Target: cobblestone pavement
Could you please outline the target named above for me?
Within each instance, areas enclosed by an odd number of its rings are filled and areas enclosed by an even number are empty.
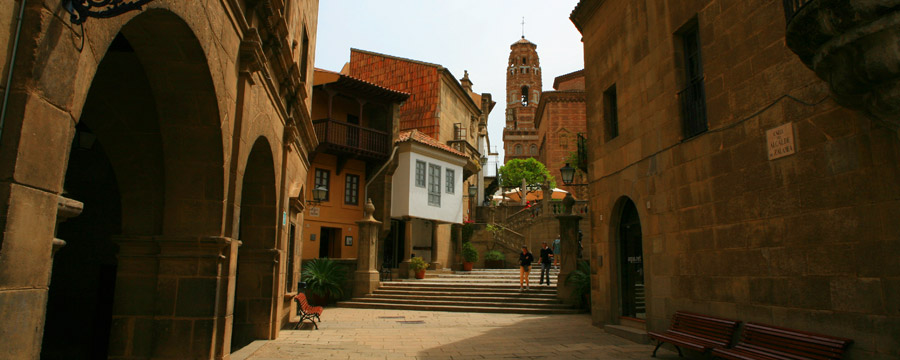
[[[653,346],[638,344],[606,333],[601,329],[591,325],[589,315],[536,315],[496,314],[330,308],[325,311],[319,330],[283,330],[277,340],[254,343],[236,354],[235,358],[246,358],[255,360],[304,358],[319,359],[488,359],[511,358],[534,359],[651,359]],[[678,359],[677,354],[661,348],[656,359]]]

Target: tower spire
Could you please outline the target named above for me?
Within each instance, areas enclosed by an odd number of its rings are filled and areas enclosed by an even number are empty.
[[[522,39],[524,39],[524,27],[525,23],[524,16],[522,18]]]

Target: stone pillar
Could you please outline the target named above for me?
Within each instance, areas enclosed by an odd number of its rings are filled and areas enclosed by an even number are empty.
[[[357,270],[355,274],[353,288],[353,297],[360,297],[372,293],[380,285],[379,278],[379,274],[375,267],[376,261],[377,238],[381,222],[374,219],[372,215],[375,209],[371,199],[368,199],[364,209],[364,215],[363,219],[356,222],[359,227],[359,233],[357,261]]]
[[[578,302],[578,299],[574,299],[572,293],[572,287],[565,284],[565,280],[572,271],[576,270],[576,260],[579,223],[582,217],[571,213],[575,201],[570,192],[563,200],[563,214],[556,217],[559,221],[559,229],[561,244],[561,255],[560,270],[557,281],[557,295],[558,299],[568,304],[574,304]]]
[[[443,264],[438,261],[439,250],[438,227],[439,223],[436,221],[432,221],[432,229],[431,250],[432,258],[431,262],[435,270],[439,270],[443,268]]]

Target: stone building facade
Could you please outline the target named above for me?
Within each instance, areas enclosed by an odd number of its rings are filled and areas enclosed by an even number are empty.
[[[318,0],[279,0],[206,2],[153,0],[140,9],[104,19],[68,13],[63,1],[18,1],[5,4],[0,11],[0,65],[13,70],[7,100],[3,104],[3,129],[0,147],[0,229],[0,359],[58,358],[228,358],[230,353],[254,340],[275,338],[294,313],[289,295],[295,293],[300,246],[289,247],[288,235],[303,224],[301,191],[309,168],[308,154],[317,145],[309,115],[313,54],[315,50]],[[23,10],[21,27],[15,18]]]
[[[503,134],[503,139],[505,155],[504,162],[514,159],[523,159],[538,156],[538,137],[535,125],[535,113],[539,104],[542,86],[540,60],[536,50],[537,45],[523,38],[512,44],[506,71],[506,122]]]
[[[847,359],[896,359],[900,352],[900,232],[900,140],[896,126],[839,105],[828,88],[785,44],[785,12],[781,2],[708,0],[657,2],[618,0],[582,0],[570,17],[584,36],[591,221],[592,227],[592,308],[595,323],[608,326],[629,325],[658,331],[666,328],[674,311],[686,310],[745,321],[759,322],[854,339]],[[834,2],[810,0],[802,16]],[[847,18],[858,20],[872,18],[872,13]],[[881,49],[898,58],[884,42]],[[851,28],[827,28],[827,32]]]

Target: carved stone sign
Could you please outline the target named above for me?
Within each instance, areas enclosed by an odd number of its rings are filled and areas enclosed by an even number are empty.
[[[796,147],[793,131],[792,123],[788,123],[766,131],[766,135],[768,152],[768,159],[772,160],[787,156],[795,153]]]
[[[319,207],[311,207],[309,210],[309,215],[312,217],[316,217],[320,216],[320,211]]]

